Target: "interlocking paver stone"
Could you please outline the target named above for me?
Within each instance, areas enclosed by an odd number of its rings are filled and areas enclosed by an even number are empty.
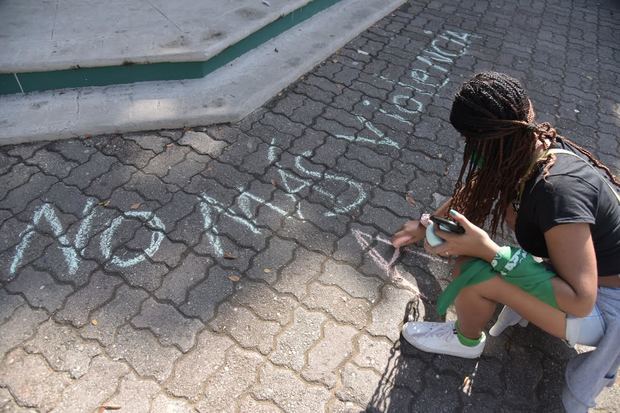
[[[23,342],[35,333],[38,325],[42,323],[49,316],[42,310],[34,310],[28,306],[22,305],[16,309],[8,320],[4,324],[0,325],[0,337],[3,337],[0,341],[0,358],[8,351],[15,346]]]
[[[6,288],[13,293],[22,293],[32,306],[45,308],[48,312],[53,312],[62,306],[64,299],[74,291],[70,286],[59,284],[48,274],[43,272],[37,271],[30,266],[21,270],[18,276],[9,283]]]
[[[137,413],[149,413],[151,401],[160,390],[159,386],[155,382],[141,379],[132,372],[121,379],[118,393],[106,401],[103,405],[108,406],[117,406],[128,412]]]
[[[186,352],[193,346],[196,333],[204,326],[199,320],[186,318],[171,305],[158,303],[154,299],[150,298],[143,303],[141,312],[131,320],[132,324],[139,328],[147,328],[157,336],[161,343],[165,345],[170,345],[174,344],[181,348],[182,351]]]
[[[55,372],[49,368],[42,356],[26,354],[22,349],[17,349],[8,354],[0,366],[0,386],[8,388],[19,404],[30,407],[38,407],[46,411],[51,410],[59,400],[61,394],[66,387],[70,385],[71,380],[68,374]]]
[[[400,333],[400,328],[407,305],[407,303],[415,297],[414,293],[410,291],[394,287],[388,284],[383,287],[382,294],[382,298],[378,301],[376,305],[372,310],[372,323],[366,328],[372,335],[383,335],[394,341],[398,340]]]
[[[182,187],[186,186],[190,181],[193,176],[207,169],[213,157],[197,152],[189,152],[183,161],[176,165],[170,170],[167,176],[163,178],[164,181],[177,186]]]
[[[161,131],[160,136],[154,133],[130,133],[122,135],[124,138],[135,142],[142,148],[158,153],[162,152],[165,148],[167,144],[171,142],[168,137],[162,136],[168,131]],[[174,132],[173,135],[177,135]]]
[[[135,166],[137,168],[143,168],[154,155],[150,152],[141,150],[141,147],[135,142],[120,135],[116,135],[97,141],[96,147],[105,154],[117,158],[122,164]]]
[[[189,316],[196,316],[206,323],[214,316],[217,305],[233,293],[233,282],[227,277],[231,272],[219,267],[213,267],[209,269],[207,278],[192,288],[187,300],[180,308],[183,313]]]
[[[68,140],[66,141],[56,141],[49,144],[46,148],[59,153],[66,159],[74,161],[81,164],[86,162],[96,151],[96,149],[90,145],[85,145],[83,141],[77,140]]]
[[[172,376],[165,384],[166,389],[174,395],[180,397],[196,400],[203,393],[205,381],[217,371],[224,363],[227,350],[234,344],[233,341],[225,336],[216,334],[208,330],[205,330],[197,336],[195,348],[190,352],[184,355],[176,362]]]
[[[394,351],[393,344],[379,338],[375,338],[364,334],[355,339],[358,351],[352,359],[358,366],[363,367],[372,368],[379,372],[383,370],[384,366],[388,365],[390,357],[393,356]]]
[[[56,371],[68,372],[72,378],[77,379],[84,375],[88,370],[93,357],[101,354],[101,349],[95,343],[82,339],[75,330],[69,327],[59,325],[49,319],[39,327],[36,336],[31,340],[25,343],[24,347],[27,352],[32,353],[38,353],[43,355],[51,367]]]
[[[104,200],[108,199],[111,195],[115,188],[122,186],[130,180],[133,173],[134,173],[138,170],[131,166],[122,165],[121,163],[114,163],[111,167],[109,172],[104,173],[93,180],[84,190],[84,192],[91,196]]]
[[[244,412],[263,413],[281,413],[284,411],[279,408],[271,402],[263,401],[257,401],[250,396],[246,396],[244,399],[239,402],[239,407],[240,411]]]
[[[417,411],[424,411],[430,409],[436,409],[437,402],[435,401],[439,398],[447,405],[459,405],[459,394],[456,392],[445,391],[446,387],[459,389],[463,382],[463,378],[446,375],[441,375],[436,373],[431,369],[427,369],[424,375],[424,381],[426,385],[425,390],[418,397],[414,399],[410,409]],[[524,406],[519,406],[522,408],[529,409]],[[518,407],[515,411],[521,410]]]
[[[240,395],[245,393],[253,384],[256,380],[258,366],[262,363],[263,359],[258,354],[240,349],[234,347],[227,352],[225,364],[207,381],[205,385],[204,398],[198,402],[197,406],[198,412],[209,412],[213,411],[232,412],[236,412],[236,406],[230,401],[238,399]]]
[[[137,264],[129,266],[121,266],[120,268],[112,263],[106,263],[106,270],[119,273],[122,278],[128,283],[133,286],[143,288],[151,292],[156,290],[161,287],[163,277],[168,271],[168,267],[162,264],[157,264],[150,262],[146,258]],[[127,259],[133,259],[144,255],[144,251],[137,251],[126,254],[130,257]]]
[[[302,307],[298,307],[294,313],[292,325],[288,326],[280,333],[276,339],[275,349],[270,353],[269,358],[272,362],[278,365],[285,365],[294,370],[299,371],[304,366],[307,352],[314,343],[319,339],[321,332],[321,325],[326,320],[326,316],[322,313],[307,310]]]
[[[269,364],[265,364],[260,368],[259,377],[259,383],[255,388],[253,394],[260,400],[270,400],[284,411],[299,412],[313,412],[322,411],[329,398],[329,393],[324,387],[306,384],[299,379],[292,371],[283,368],[275,367]]]
[[[81,412],[92,411],[97,408],[116,391],[118,385],[119,379],[130,370],[126,365],[119,362],[112,361],[102,356],[97,356],[92,362],[87,373],[64,390],[61,401],[52,412],[55,413],[65,413],[73,412],[77,413]]]
[[[128,320],[139,312],[141,304],[148,297],[144,291],[131,288],[126,285],[122,285],[117,291],[113,299],[91,314],[91,318],[90,323],[81,328],[81,334],[86,338],[96,339],[102,343],[106,347],[112,344],[116,334],[116,330]]]
[[[319,283],[312,283],[308,288],[308,294],[303,298],[303,303],[312,309],[323,311],[342,323],[349,323],[359,328],[368,324],[368,313],[372,305],[367,300],[351,297],[345,292],[336,287],[323,285]]]
[[[207,277],[209,268],[212,264],[212,260],[208,257],[202,257],[191,253],[183,258],[179,266],[167,273],[163,280],[162,285],[155,293],[157,297],[163,300],[171,300],[176,304],[180,304],[186,301],[188,292],[192,287],[202,280]]]
[[[138,171],[133,175],[131,179],[123,188],[136,191],[148,200],[155,200],[161,203],[168,203],[176,190],[173,185],[166,183],[156,176]]]
[[[186,413],[194,413],[196,410],[190,405],[183,400],[176,400],[171,398],[164,394],[160,394],[153,400],[151,412],[163,412]]]
[[[295,251],[295,259],[282,270],[278,280],[274,286],[279,291],[283,293],[292,293],[299,299],[303,297],[306,293],[306,286],[309,281],[317,277],[320,271],[320,267],[325,257],[308,250],[300,248]]]
[[[235,294],[231,297],[232,302],[238,305],[246,306],[254,311],[257,315],[263,319],[271,321],[275,321],[283,325],[289,322],[292,318],[292,310],[296,305],[296,301],[289,296],[278,294],[264,284],[253,282],[243,282],[239,287]]]
[[[209,325],[216,331],[231,335],[242,347],[249,349],[256,349],[262,353],[267,354],[272,350],[274,337],[280,330],[279,324],[275,322],[261,320],[250,311],[243,307],[237,307],[225,302],[219,306],[217,316]]]
[[[71,169],[77,166],[77,163],[69,162],[63,162],[64,159],[58,154],[44,149],[42,149],[34,153],[36,154],[28,159],[27,164],[38,166],[45,174],[53,175],[59,178],[63,178],[69,175]]]
[[[342,387],[336,393],[337,397],[343,401],[350,401],[364,406],[368,405],[372,398],[381,381],[381,376],[377,373],[369,369],[363,369],[349,363],[344,366],[341,373]]]
[[[191,146],[196,151],[201,154],[206,154],[215,157],[219,156],[227,145],[227,143],[223,141],[219,141],[204,132],[192,131],[187,131],[178,142],[178,144]]]
[[[353,346],[352,339],[358,332],[354,327],[346,325],[339,325],[331,321],[323,325],[322,338],[317,345],[310,350],[307,355],[307,366],[301,371],[301,375],[307,380],[320,382],[331,388],[336,384],[338,372],[338,367],[351,355]]]
[[[15,310],[16,309],[25,303],[24,299],[20,295],[14,294],[9,294],[5,289],[0,289],[0,325],[9,319]]]
[[[73,169],[68,177],[62,180],[67,184],[76,186],[82,189],[86,188],[98,177],[109,171],[112,166],[117,160],[113,157],[104,155],[96,151],[89,159],[88,161]]]
[[[56,313],[55,318],[60,321],[67,321],[76,327],[81,327],[89,322],[88,316],[90,312],[102,305],[113,296],[115,288],[123,282],[119,277],[107,274],[97,270],[92,276],[89,283],[69,296],[61,310]]]
[[[35,413],[35,410],[30,409],[19,406],[16,402],[14,398],[7,389],[0,388],[0,413]]]
[[[165,146],[165,150],[151,159],[146,167],[142,168],[143,173],[152,174],[162,178],[169,172],[172,167],[181,162],[190,151],[187,147],[169,144]]]
[[[325,269],[319,279],[322,283],[329,285],[334,285],[338,286],[344,290],[350,295],[357,298],[364,298],[371,302],[375,302],[379,297],[379,291],[382,281],[374,277],[367,277],[363,275],[350,266],[339,264],[329,259],[325,264]]]
[[[160,382],[166,379],[171,373],[174,361],[180,356],[181,352],[173,347],[165,347],[159,344],[155,336],[149,330],[137,330],[129,325],[125,325],[117,331],[114,344],[108,347],[110,353],[116,360],[125,359],[142,377],[153,377]]]
[[[0,179],[0,199],[4,199],[9,192],[14,189],[27,183],[31,177],[39,171],[35,166],[29,166],[22,164],[16,164],[7,173],[3,173]],[[4,201],[2,205],[4,206]]]
[[[10,210],[15,213],[20,212],[26,208],[28,204],[41,196],[53,185],[58,182],[57,178],[46,175],[42,173],[33,174],[28,181],[9,191],[6,196],[2,201],[3,207]]]

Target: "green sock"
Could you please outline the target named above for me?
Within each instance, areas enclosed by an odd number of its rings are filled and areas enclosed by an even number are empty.
[[[482,336],[482,335],[476,339],[472,339],[465,336],[461,333],[458,327],[458,322],[455,322],[455,327],[457,335],[459,342],[465,346],[472,347],[473,347],[479,344],[481,340]]]

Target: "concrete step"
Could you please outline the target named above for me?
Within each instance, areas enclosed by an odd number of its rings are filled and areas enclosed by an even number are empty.
[[[115,133],[214,124],[240,120],[367,28],[402,4],[405,0],[342,0],[311,18],[264,43],[203,78],[186,80],[145,82],[103,87],[92,87],[0,96],[0,145],[31,141],[60,139],[90,134]]]
[[[170,3],[159,0],[131,0],[104,2],[89,0],[59,0],[44,2],[9,0],[0,3],[0,36],[3,40],[3,46],[0,50],[0,94],[16,93],[76,87],[97,86],[155,80],[176,80],[202,77],[269,39],[293,27],[341,0],[241,0],[225,2],[214,0],[176,0]]]

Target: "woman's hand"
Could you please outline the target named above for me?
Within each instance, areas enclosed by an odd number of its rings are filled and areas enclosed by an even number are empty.
[[[476,257],[491,262],[500,248],[490,237],[487,232],[473,224],[463,215],[453,210],[450,210],[450,215],[452,219],[463,227],[466,233],[462,234],[456,234],[438,229],[437,224],[435,227],[435,234],[446,241],[437,247],[432,247],[425,242],[425,247],[427,251],[444,257],[455,256],[463,256]]]
[[[416,243],[420,241],[425,238],[425,227],[421,224],[419,220],[410,220],[405,223],[398,232],[393,235],[391,240],[392,244],[395,248],[399,248],[408,245]]]

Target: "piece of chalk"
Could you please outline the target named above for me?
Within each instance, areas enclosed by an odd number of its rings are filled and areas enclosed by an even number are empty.
[[[426,239],[429,245],[433,247],[439,246],[439,245],[443,244],[444,240],[436,235],[434,231],[435,224],[433,222],[429,222],[429,224],[426,229]]]

